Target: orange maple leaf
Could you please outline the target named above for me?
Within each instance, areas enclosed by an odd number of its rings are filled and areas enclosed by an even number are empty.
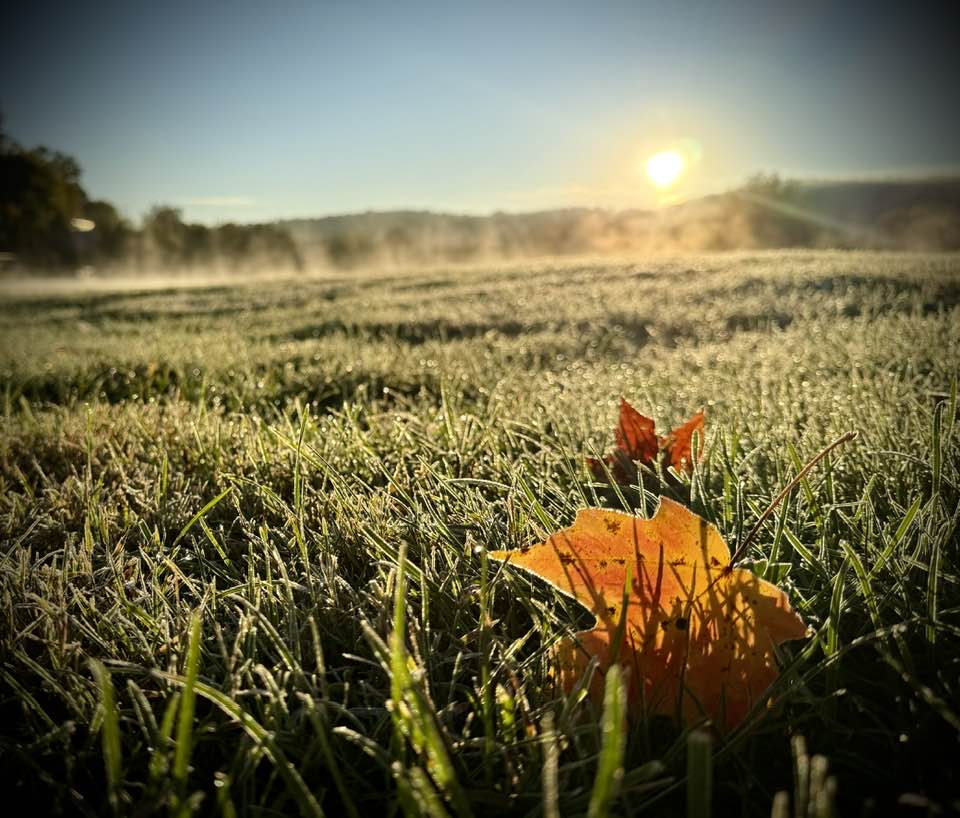
[[[591,692],[596,697],[602,692],[602,672],[616,660],[629,674],[629,701],[633,710],[677,716],[688,723],[706,717],[722,728],[737,725],[778,676],[774,646],[806,636],[806,628],[781,589],[746,570],[730,566],[730,551],[716,528],[680,504],[663,497],[655,516],[649,519],[611,510],[589,508],[579,511],[574,525],[550,536],[544,543],[523,550],[491,552],[490,559],[507,562],[542,578],[587,607],[597,618],[595,627],[560,642],[556,650],[560,682],[569,692],[595,655],[600,672],[593,677]],[[615,648],[620,617],[624,617],[619,648]],[[627,612],[622,611],[628,572]]]
[[[615,482],[623,484],[632,482],[636,478],[638,464],[649,466],[656,460],[658,453],[662,454],[664,468],[672,466],[678,471],[684,468],[692,471],[692,459],[691,446],[693,433],[698,433],[702,442],[704,430],[704,413],[702,409],[685,423],[661,438],[656,435],[654,420],[641,414],[621,397],[618,425],[614,431],[616,447],[612,454],[606,456],[601,460],[586,457],[586,462],[596,480],[606,480],[608,468]]]

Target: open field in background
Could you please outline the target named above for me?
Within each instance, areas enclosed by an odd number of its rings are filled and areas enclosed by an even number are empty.
[[[148,814],[171,803],[206,814],[388,814],[399,789],[429,812],[548,816],[554,792],[564,816],[588,810],[603,732],[591,704],[566,699],[549,684],[547,654],[552,641],[584,624],[574,605],[508,570],[484,572],[483,551],[536,543],[587,504],[653,512],[657,494],[634,487],[618,493],[592,483],[582,458],[608,448],[621,394],[666,429],[706,406],[708,457],[675,494],[717,525],[733,548],[799,466],[845,430],[861,433],[791,494],[756,540],[750,558],[788,564],[790,598],[818,635],[787,647],[777,706],[714,745],[716,814],[768,815],[775,792],[794,789],[790,737],[804,735],[809,752],[828,755],[842,815],[857,815],[871,797],[881,815],[903,796],[960,810],[957,767],[960,702],[960,432],[956,427],[960,337],[960,257],[946,255],[774,252],[641,261],[559,262],[441,271],[147,289],[0,296],[0,354],[3,430],[0,434],[0,773],[5,791],[66,812]],[[615,814],[684,814],[685,735],[656,719],[630,724]],[[398,555],[403,543],[409,560],[405,618],[415,674],[394,681],[376,638],[390,635]],[[386,706],[404,683],[423,692],[406,722]],[[87,658],[102,660],[109,674],[99,681]],[[193,613],[201,629],[188,652]]]

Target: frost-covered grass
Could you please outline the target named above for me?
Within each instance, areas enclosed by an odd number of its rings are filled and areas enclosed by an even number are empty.
[[[430,815],[702,814],[710,778],[714,815],[768,816],[808,770],[815,797],[855,816],[870,799],[882,813],[904,800],[960,809],[956,753],[960,720],[960,556],[958,552],[960,433],[956,423],[960,333],[960,257],[788,253],[592,263],[569,262],[224,286],[7,295],[0,311],[0,536],[0,773],[8,798],[28,798],[37,813],[390,815],[403,810]],[[847,429],[860,435],[818,466],[766,523],[748,558],[783,583],[816,637],[788,645],[773,708],[704,748],[703,735],[661,720],[618,723],[613,695],[608,713],[550,686],[550,644],[590,620],[574,603],[483,559],[484,551],[535,543],[587,504],[653,512],[655,486],[614,492],[591,482],[582,458],[609,447],[620,395],[667,427],[707,407],[707,459],[675,494],[717,524],[733,547],[803,463]]]

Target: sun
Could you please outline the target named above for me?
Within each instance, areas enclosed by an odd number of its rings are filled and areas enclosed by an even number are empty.
[[[646,172],[649,179],[658,189],[665,190],[673,186],[683,174],[686,168],[685,160],[681,154],[672,150],[665,150],[650,156],[646,163]]]

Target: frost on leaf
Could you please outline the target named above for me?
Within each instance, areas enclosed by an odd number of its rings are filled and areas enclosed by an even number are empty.
[[[649,519],[605,509],[582,509],[572,527],[556,532],[543,543],[522,551],[490,553],[492,559],[504,561],[538,576],[583,604],[596,616],[596,627],[559,643],[556,655],[562,685],[568,691],[581,677],[592,656],[597,658],[599,673],[594,675],[591,694],[601,695],[603,671],[610,666],[629,568],[631,580],[623,637],[615,659],[628,673],[630,707],[639,712],[666,714],[690,723],[706,717],[723,729],[737,725],[778,676],[774,645],[806,636],[806,628],[781,589],[744,569],[730,567],[730,551],[716,528],[680,504],[662,497],[656,515]]]
[[[672,465],[678,472],[683,469],[692,470],[693,462],[691,448],[693,434],[698,432],[701,443],[701,456],[704,430],[704,411],[699,411],[685,423],[664,436],[657,437],[654,420],[639,413],[625,399],[621,398],[618,424],[614,431],[616,447],[612,453],[599,460],[595,458],[586,458],[587,465],[595,479],[606,481],[608,471],[616,483],[627,484],[636,480],[638,465],[651,466],[660,454],[664,469]]]

